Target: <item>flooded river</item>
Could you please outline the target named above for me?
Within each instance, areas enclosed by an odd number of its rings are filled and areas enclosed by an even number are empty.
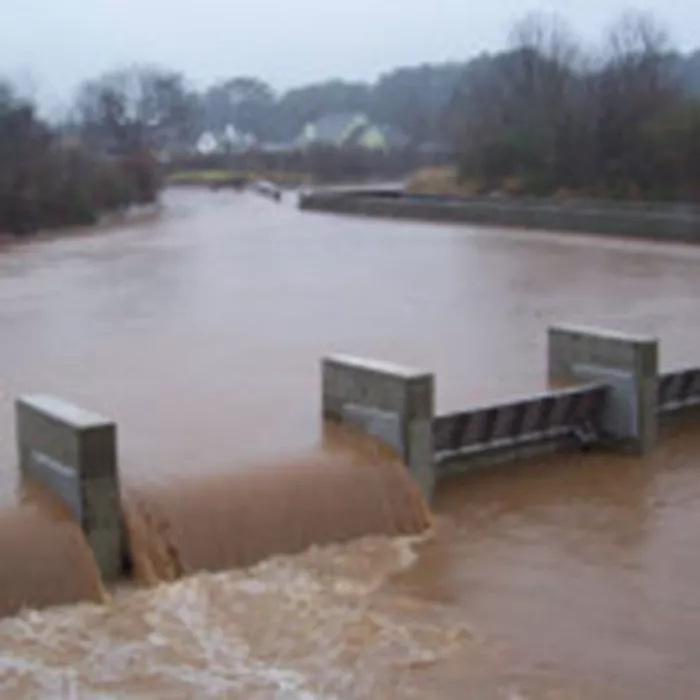
[[[220,551],[233,563],[253,563],[264,544],[251,545],[243,555],[230,541],[255,540],[250,520],[230,520],[229,503],[222,480],[231,475],[304,466],[306,490],[297,486],[298,511],[332,540],[334,516],[352,522],[375,518],[377,533],[410,535],[422,530],[420,507],[403,480],[382,469],[383,489],[399,495],[366,501],[360,495],[379,484],[366,450],[334,497],[333,476],[349,469],[347,437],[325,432],[320,423],[319,358],[337,351],[425,367],[437,373],[438,409],[447,411],[544,387],[547,325],[569,322],[657,334],[662,340],[662,368],[700,364],[700,248],[528,232],[381,221],[308,214],[249,195],[181,191],[168,194],[161,218],[100,233],[0,247],[0,503],[3,576],[36,603],[97,599],[102,595],[82,542],[66,517],[31,504],[21,507],[15,464],[12,401],[21,392],[51,392],[116,419],[120,430],[120,462],[126,491],[146,497],[156,492],[192,568],[209,569]],[[201,575],[164,587],[122,592],[105,607],[83,606],[0,621],[0,690],[4,697],[96,697],[121,692],[131,697],[353,698],[412,697],[682,699],[700,696],[700,567],[694,550],[700,528],[700,431],[691,424],[667,430],[658,453],[644,461],[608,455],[560,458],[446,481],[438,493],[434,533],[425,543],[380,537],[265,563],[243,572]],[[312,511],[318,501],[327,503],[322,518]],[[281,508],[268,488],[268,505]],[[18,557],[30,547],[39,557]]]

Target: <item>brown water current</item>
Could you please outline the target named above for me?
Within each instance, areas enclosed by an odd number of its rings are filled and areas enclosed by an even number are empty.
[[[36,489],[19,487],[15,465],[12,402],[22,392],[51,392],[116,419],[120,429],[120,465],[140,577],[151,583],[241,565],[255,568],[200,574],[163,586],[119,592],[103,606],[75,606],[0,620],[0,696],[5,697],[430,698],[578,698],[683,700],[700,696],[700,564],[695,553],[700,530],[700,422],[666,428],[657,454],[645,460],[601,454],[559,457],[452,479],[440,485],[433,536],[423,543],[388,536],[418,534],[428,521],[416,493],[393,457],[370,442],[320,423],[319,357],[337,351],[424,367],[437,372],[439,410],[451,410],[544,388],[546,327],[555,322],[581,323],[660,336],[663,369],[700,364],[700,249],[558,234],[392,222],[308,214],[249,195],[181,190],[168,195],[161,218],[105,231],[0,248],[0,614],[22,607],[100,599],[103,594],[79,532],[69,518]],[[314,543],[330,546],[258,563],[270,550],[291,555]],[[331,544],[358,535],[376,535],[352,543]]]
[[[101,601],[104,597],[99,573],[81,532],[65,510],[53,499],[42,493],[40,488],[32,485],[25,488],[34,492],[24,507],[1,509],[0,515],[0,615],[8,615],[27,607],[41,607],[88,600]]]
[[[138,489],[126,499],[127,519],[137,579],[152,583],[175,580],[186,574],[250,566],[273,554],[295,554],[312,546],[348,541],[371,535],[403,536],[423,534],[432,523],[418,490],[401,461],[374,440],[329,424],[324,433],[323,447],[315,454],[235,469],[231,474],[206,474],[184,475],[168,484]]]

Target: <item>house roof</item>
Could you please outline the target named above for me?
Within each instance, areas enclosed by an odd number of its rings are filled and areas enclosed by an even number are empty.
[[[311,144],[324,144],[338,146],[351,146],[365,145],[368,137],[379,142],[379,147],[387,149],[397,149],[406,147],[411,140],[401,130],[391,125],[371,123],[366,115],[359,113],[338,113],[324,116],[307,125],[297,141],[298,145]]]
[[[309,125],[313,134],[312,140],[318,142],[331,143],[338,144],[350,135],[348,132],[352,130],[355,125],[363,125],[367,123],[367,119],[363,114],[353,113],[340,113],[323,116]]]
[[[383,136],[388,147],[393,148],[402,148],[408,145],[410,139],[399,129],[391,125],[383,124],[376,127],[376,128]]]

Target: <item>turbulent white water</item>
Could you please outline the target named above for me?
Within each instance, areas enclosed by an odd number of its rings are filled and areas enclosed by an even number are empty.
[[[460,684],[480,689],[479,698],[514,698],[513,689],[496,670],[496,656],[464,622],[454,618],[448,609],[389,592],[382,586],[389,577],[414,563],[413,541],[406,539],[370,538],[346,545],[314,549],[295,557],[273,558],[249,570],[201,575],[156,588],[119,593],[104,606],[89,604],[55,609],[42,613],[32,612],[0,622],[0,695],[4,698],[113,698],[222,698],[327,700],[344,698],[425,698],[434,672],[449,673],[459,667]]]

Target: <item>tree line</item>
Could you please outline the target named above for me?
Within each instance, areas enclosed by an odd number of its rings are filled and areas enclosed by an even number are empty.
[[[470,65],[450,105],[450,128],[462,179],[482,191],[505,190],[513,194],[522,193],[539,195],[562,194],[667,200],[698,200],[700,189],[700,52],[686,59],[672,49],[665,31],[648,15],[628,12],[611,27],[599,48],[587,51],[563,22],[555,17],[531,16],[518,23],[513,32],[511,49],[489,60]]]
[[[329,114],[363,112],[375,123],[391,125],[405,134],[414,148],[435,142],[450,147],[461,177],[483,191],[501,190],[539,194],[570,192],[610,196],[697,199],[700,189],[700,52],[686,56],[674,50],[662,28],[646,15],[627,14],[614,25],[599,48],[587,51],[560,19],[532,16],[517,24],[508,49],[463,62],[398,68],[369,83],[332,80],[277,93],[270,85],[254,77],[240,75],[197,90],[182,73],[157,67],[141,66],[123,68],[87,81],[78,91],[68,117],[57,124],[40,118],[34,104],[0,81],[0,231],[24,232],[43,227],[95,221],[100,213],[155,199],[161,181],[157,155],[166,152],[191,158],[194,145],[205,130],[221,134],[229,125],[265,144],[293,142],[306,124]],[[376,158],[320,152],[309,158],[274,156],[281,163],[310,165],[323,177],[345,170],[365,177],[383,165]],[[400,155],[391,162],[391,172],[398,172],[415,161]]]
[[[87,123],[100,124],[111,111],[111,120],[128,116],[145,126],[148,136],[157,143],[188,147],[204,132],[222,133],[230,126],[262,143],[289,143],[296,139],[307,124],[327,115],[364,113],[375,123],[395,126],[414,143],[419,144],[441,139],[443,134],[442,118],[466,65],[455,63],[400,68],[379,78],[376,83],[347,82],[339,79],[300,87],[278,94],[269,84],[255,77],[239,76],[218,82],[201,90],[195,90],[184,75],[156,67],[141,66],[117,70],[87,83],[80,89],[71,118],[75,125]]]
[[[25,233],[48,227],[93,223],[101,213],[155,200],[164,172],[158,157],[168,152],[180,163],[192,158],[194,147],[203,132],[223,133],[229,125],[263,143],[293,141],[308,122],[338,112],[366,112],[377,122],[397,126],[416,144],[439,138],[443,111],[453,93],[462,65],[401,68],[379,79],[375,85],[336,80],[294,89],[278,96],[267,83],[252,77],[233,77],[197,91],[183,74],[165,68],[150,66],[128,66],[88,80],[79,88],[67,116],[49,120],[40,117],[36,105],[0,78],[0,232]],[[360,153],[335,154],[323,149],[303,158],[298,154],[251,154],[245,163],[268,168],[311,169],[319,178],[334,178],[345,172],[352,177],[366,177],[383,169],[392,175],[404,172],[413,161],[400,154],[387,159]]]
[[[102,213],[123,209],[133,204],[153,202],[157,196],[159,181],[158,170],[154,159],[148,151],[138,147],[126,148],[110,154],[94,151],[79,142],[70,142],[63,133],[40,118],[34,105],[21,97],[7,84],[0,84],[0,233],[24,234],[47,228],[95,223]]]
[[[235,76],[197,90],[181,73],[155,67],[138,67],[119,70],[91,81],[81,88],[73,113],[73,123],[99,125],[102,121],[131,120],[131,138],[138,137],[136,124],[140,124],[140,138],[156,145],[190,147],[204,131],[222,134],[229,125],[263,143],[289,143],[299,136],[305,125],[329,114],[364,112],[373,123],[391,125],[406,135],[413,146],[437,142],[462,148],[466,125],[473,122],[480,103],[490,103],[482,111],[494,110],[499,91],[509,96],[511,104],[498,107],[517,114],[521,103],[545,99],[535,91],[566,89],[564,111],[580,113],[591,94],[584,99],[583,92],[608,92],[644,71],[665,72],[669,88],[684,96],[700,94],[700,51],[687,56],[673,50],[665,34],[654,21],[644,14],[626,14],[613,26],[602,49],[585,51],[560,19],[534,15],[518,23],[513,33],[512,46],[503,52],[483,54],[468,61],[403,67],[387,73],[372,82],[349,82],[337,79],[279,92],[263,80],[250,76]],[[627,94],[614,97],[621,101],[637,88],[627,86]],[[456,134],[455,125],[462,120],[461,134]],[[557,95],[549,94],[550,111]],[[549,87],[538,84],[549,75]],[[100,137],[99,128],[94,127],[93,136]],[[528,104],[527,114],[535,108]]]

